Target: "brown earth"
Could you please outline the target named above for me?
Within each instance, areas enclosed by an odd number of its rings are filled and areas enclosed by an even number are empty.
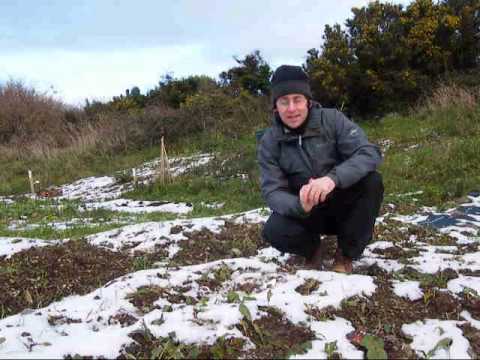
[[[471,354],[472,359],[478,359],[480,356],[480,330],[477,329],[473,327],[469,324],[466,324],[462,325],[457,326],[462,330],[464,337],[466,337],[470,344],[471,348]]]
[[[181,343],[177,340],[173,334],[169,337],[164,337],[156,338],[151,334],[149,330],[145,329],[131,333],[130,336],[134,341],[123,349],[118,359],[218,359],[235,359],[240,357],[246,340],[233,337],[227,339],[223,337],[218,338],[214,344],[210,345],[189,345]]]
[[[102,286],[111,280],[132,271],[132,265],[133,259],[123,254],[114,252],[91,245],[81,239],[80,241],[68,241],[62,245],[58,245],[32,248],[15,254],[8,259],[0,260],[0,282],[1,286],[0,299],[0,317],[4,317],[18,313],[27,308],[38,308],[46,306],[52,302],[73,294],[86,294]]]
[[[172,304],[182,304],[184,303],[190,305],[196,304],[198,300],[192,297],[183,295],[183,294],[172,289],[165,288],[157,286],[142,286],[133,293],[127,295],[127,299],[143,313],[145,314],[157,308],[154,304],[159,298],[163,298]]]
[[[409,346],[409,341],[401,331],[402,325],[425,319],[459,320],[459,313],[463,310],[460,302],[448,293],[433,287],[428,288],[423,299],[412,301],[398,296],[393,293],[391,286],[392,276],[373,268],[370,272],[376,274],[375,282],[377,286],[376,292],[369,298],[357,296],[343,301],[340,310],[333,311],[333,315],[341,317],[351,321],[356,330],[364,330],[369,334],[379,337],[385,342],[385,350],[390,358],[416,358],[415,354]]]
[[[0,260],[0,282],[3,290],[0,294],[0,317],[8,316],[29,308],[38,308],[72,294],[85,294],[120,276],[141,268],[150,268],[153,262],[166,256],[165,249],[157,248],[153,254],[137,254],[133,256],[91,246],[84,241],[71,241],[62,245],[30,249],[14,255],[9,259]],[[341,309],[336,310],[331,307],[321,309],[311,306],[306,310],[309,315],[320,321],[340,316],[350,321],[357,330],[365,329],[369,334],[377,336],[384,340],[386,353],[392,358],[416,357],[401,329],[402,325],[427,318],[458,320],[461,310],[468,310],[475,319],[480,320],[480,298],[471,294],[460,294],[460,300],[443,291],[448,281],[459,276],[452,268],[435,274],[422,274],[408,267],[396,274],[389,274],[375,265],[368,267],[357,267],[354,272],[376,277],[377,290],[370,298],[354,297],[343,301]],[[237,326],[255,345],[256,349],[244,350],[245,341],[237,338],[219,338],[214,345],[185,345],[172,338],[155,338],[146,330],[130,335],[136,341],[124,349],[122,357],[133,355],[138,358],[154,357],[162,350],[165,357],[230,358],[244,358],[285,357],[291,352],[303,353],[314,335],[308,328],[292,324],[275,308],[264,308],[266,316],[252,322],[245,319]],[[187,232],[188,228],[175,228],[172,232],[184,232],[188,239],[179,243],[181,249],[174,257],[172,265],[188,265],[235,257],[255,255],[258,249],[268,246],[261,238],[261,224],[240,225],[228,223],[221,233],[215,234],[205,229],[197,232]],[[200,300],[183,295],[191,288],[187,286],[167,289],[153,286],[139,289],[130,295],[130,301],[143,312],[148,312],[154,307],[153,303],[161,296],[173,304],[194,304]],[[420,240],[435,244],[450,243],[451,239],[420,228],[405,225],[405,230],[398,230],[398,224],[393,221],[376,228],[377,239],[391,241],[406,248],[415,245],[408,240],[409,235],[416,234]],[[413,302],[395,295],[390,287],[393,279],[408,279],[420,281],[425,297]],[[217,290],[231,275],[227,266],[221,266],[209,275],[196,281],[213,291]],[[414,256],[415,249],[399,250],[395,247],[377,252],[391,259],[400,259]],[[302,258],[292,256],[279,270],[293,273],[305,266]],[[479,332],[466,324],[462,329],[477,355]],[[118,314],[108,319],[109,323],[118,323],[125,327],[138,321],[134,316],[127,314]],[[323,241],[324,259],[331,260],[336,248],[336,241],[330,237]],[[296,290],[307,295],[319,287],[317,283],[308,280]],[[238,285],[235,289],[250,293],[259,287],[254,281]],[[64,317],[49,319],[54,323],[78,321]],[[461,252],[477,251],[478,247],[462,247]],[[467,275],[479,276],[479,272],[459,271]]]
[[[236,224],[227,222],[223,230],[217,234],[205,229],[198,231],[182,233],[189,239],[179,242],[181,249],[172,259],[173,264],[181,266],[205,263],[217,260],[238,257],[252,256],[256,254],[257,250],[268,246],[261,237],[261,224]]]
[[[259,319],[251,321],[244,318],[237,327],[241,331],[243,335],[249,338],[255,344],[255,348],[244,352],[242,357],[252,359],[269,359],[284,358],[294,354],[301,354],[306,352],[311,346],[311,341],[315,338],[315,334],[308,328],[292,324],[278,309],[271,307],[260,307],[258,308],[268,314]]]

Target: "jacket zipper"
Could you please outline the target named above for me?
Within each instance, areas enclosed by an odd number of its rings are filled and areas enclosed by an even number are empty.
[[[311,173],[312,177],[317,177],[314,172],[313,169],[313,168],[307,154],[305,152],[302,145],[302,136],[303,135],[299,134],[298,141],[298,145],[299,151],[303,161],[304,161]]]

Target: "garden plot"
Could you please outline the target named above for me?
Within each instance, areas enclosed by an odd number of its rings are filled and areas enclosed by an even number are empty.
[[[85,202],[91,202],[93,203],[106,200],[117,199],[124,193],[133,190],[134,186],[132,176],[130,176],[131,170],[122,172],[126,177],[126,181],[122,184],[114,177],[110,176],[96,177],[91,177],[79,180],[71,184],[60,186],[59,191],[61,192],[60,199],[79,199]],[[170,166],[170,174],[173,176],[178,176],[195,167],[206,164],[213,158],[213,155],[207,154],[201,154],[188,157],[173,158],[169,160]],[[155,169],[161,159],[156,159],[143,165],[135,170],[138,181],[143,184],[148,184],[153,180],[155,173]]]
[[[333,356],[363,358],[367,348],[380,348],[389,356],[472,357],[478,354],[478,341],[480,337],[479,254],[477,245],[457,244],[454,236],[448,239],[449,245],[432,245],[446,242],[446,234],[425,231],[414,225],[403,225],[386,216],[382,221],[377,232],[378,241],[369,245],[362,260],[354,262],[354,275],[345,275],[328,272],[335,245],[327,247],[327,271],[306,269],[298,258],[275,251],[260,238],[261,224],[269,214],[263,209],[228,216],[137,224],[89,236],[83,241],[45,244],[26,239],[22,248],[6,248],[0,264],[2,281],[18,284],[19,293],[4,296],[3,303],[12,305],[7,317],[0,320],[0,357],[46,357],[81,356],[104,357],[149,356],[163,350],[168,356],[237,357],[276,357],[293,356],[311,358]],[[44,286],[40,288],[27,280],[43,275]],[[27,276],[23,274],[31,263],[36,263],[38,271]],[[63,270],[53,277],[52,266]],[[431,325],[441,329],[429,333]],[[10,246],[21,243],[10,240]]]
[[[116,357],[133,349],[135,335],[150,333],[156,338],[172,338],[177,342],[189,345],[213,346],[220,338],[241,340],[243,347],[238,349],[239,353],[254,353],[259,350],[255,345],[257,335],[268,338],[268,333],[262,334],[260,324],[267,328],[269,322],[283,322],[295,331],[307,335],[304,341],[322,342],[322,334],[315,331],[325,329],[325,325],[311,318],[305,311],[321,298],[321,306],[339,306],[342,299],[357,295],[370,295],[375,291],[375,286],[371,277],[360,275],[342,275],[334,273],[303,270],[290,274],[273,262],[273,258],[286,259],[271,249],[266,249],[255,257],[220,260],[203,264],[183,267],[177,270],[163,268],[140,271],[121,277],[86,295],[69,297],[36,310],[26,310],[19,314],[8,317],[0,321],[0,332],[4,340],[0,347],[0,354],[9,357],[61,357],[69,355]],[[342,329],[331,340],[337,340],[340,345],[338,351],[345,357],[362,354],[345,339],[345,332],[353,330],[345,321]],[[314,279],[323,284],[306,296],[298,292],[298,288],[310,279]],[[289,349],[279,345],[279,349],[270,349],[277,354],[287,354]],[[256,283],[256,287],[248,292],[240,290],[246,284]]]
[[[0,281],[3,285],[0,295],[0,357],[15,358],[76,357],[167,357],[276,358],[280,357],[315,358],[339,357],[355,358],[387,356],[391,358],[417,357],[452,358],[478,357],[480,353],[480,254],[478,237],[480,197],[472,193],[468,203],[442,213],[425,207],[422,213],[410,216],[386,213],[377,221],[375,241],[368,246],[362,258],[354,263],[354,275],[338,274],[330,271],[335,244],[333,239],[324,239],[325,270],[307,269],[298,257],[280,253],[261,240],[261,228],[271,212],[263,209],[223,216],[138,223],[90,235],[78,240],[50,241],[17,237],[0,237]],[[96,198],[82,197],[89,204],[121,205],[122,199],[102,200],[102,189],[114,189],[105,177],[97,187],[84,187],[85,194],[100,189]],[[142,204],[129,201],[123,207],[134,209]]]
[[[5,258],[9,258],[14,254],[22,251],[27,250],[33,247],[41,247],[50,245],[54,245],[62,243],[62,241],[47,241],[39,239],[34,239],[18,237],[0,237],[0,259]]]
[[[138,217],[147,214],[164,214],[166,218],[178,215],[186,215],[192,212],[193,204],[184,202],[132,200],[120,198],[123,193],[134,190],[133,178],[122,179],[110,176],[85,178],[49,191],[48,199],[27,193],[23,202],[15,202],[12,197],[0,197],[0,205],[6,213],[14,214],[8,222],[4,224],[4,230],[19,233],[41,228],[44,232],[55,232],[67,230],[77,231],[81,228],[94,228],[100,226],[104,228],[110,225],[125,225],[137,221]],[[197,166],[203,165],[209,162],[214,156],[207,154],[201,154],[188,157],[175,158],[170,161],[172,176],[177,176]],[[143,165],[137,169],[137,182],[145,184],[151,182],[154,178],[155,167],[159,161],[158,159]],[[42,221],[32,220],[22,214],[26,206],[30,210],[34,206],[45,214]],[[223,204],[214,204],[202,203],[203,207],[221,207]],[[108,219],[104,219],[98,210],[106,210]],[[54,220],[49,212],[54,213],[60,220]],[[9,206],[17,206],[16,210],[8,210]],[[64,216],[66,206],[70,215]],[[38,211],[31,212],[38,215]]]

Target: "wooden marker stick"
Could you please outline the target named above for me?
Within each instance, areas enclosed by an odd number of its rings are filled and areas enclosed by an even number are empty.
[[[132,174],[134,185],[137,183],[136,169],[134,167],[132,170]]]
[[[165,172],[164,153],[164,139],[162,136],[161,141],[161,152],[160,167],[160,171],[161,183],[164,184],[165,184]]]
[[[30,186],[31,192],[34,196],[35,195],[35,191],[33,178],[32,171],[30,170],[28,170],[28,175]]]

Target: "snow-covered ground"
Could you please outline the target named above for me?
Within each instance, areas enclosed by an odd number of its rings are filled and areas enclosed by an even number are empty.
[[[0,358],[59,358],[70,355],[115,358],[135,341],[128,334],[147,330],[155,337],[167,337],[174,333],[176,340],[186,344],[212,344],[220,337],[245,339],[247,349],[256,346],[237,327],[244,316],[240,306],[246,306],[253,321],[265,315],[265,306],[277,308],[293,324],[309,328],[316,336],[307,352],[293,358],[327,358],[326,345],[335,343],[337,352],[344,358],[363,358],[365,353],[353,345],[347,336],[355,329],[350,320],[337,316],[320,321],[311,315],[310,309],[340,308],[342,301],[353,297],[370,298],[378,291],[374,276],[355,274],[355,270],[375,264],[389,273],[396,273],[408,267],[426,276],[448,268],[458,273],[458,277],[447,282],[445,290],[457,298],[466,291],[480,295],[480,278],[474,274],[480,270],[480,252],[476,247],[465,252],[465,244],[477,244],[480,226],[480,195],[472,194],[470,202],[441,214],[432,208],[410,216],[389,214],[378,220],[384,224],[387,219],[425,226],[437,226],[440,231],[455,237],[456,243],[448,246],[430,245],[422,239],[406,234],[405,244],[395,243],[387,236],[369,245],[361,259],[354,262],[354,274],[347,275],[326,271],[299,269],[292,271],[285,265],[292,258],[270,247],[259,250],[255,256],[218,260],[191,266],[169,266],[169,260],[181,249],[187,238],[181,228],[191,232],[205,230],[219,234],[229,222],[240,224],[265,222],[270,212],[264,208],[247,212],[211,218],[185,219],[135,224],[88,236],[86,240],[92,245],[116,251],[147,252],[160,248],[166,251],[167,257],[150,268],[120,277],[85,295],[73,295],[38,309],[28,309],[0,320]],[[465,309],[455,321],[429,319],[403,324],[402,332],[412,338],[411,347],[419,357],[446,358],[470,358],[472,345],[458,326],[467,323],[480,331],[480,320]],[[129,185],[117,185],[111,177],[86,178],[62,187],[64,198],[80,198],[94,208],[125,209],[135,213],[140,208],[155,211],[169,211],[162,206],[172,206],[179,215],[192,209],[186,204],[156,204],[118,199]],[[0,237],[0,259],[6,259],[32,247],[57,245],[63,242],[34,239]],[[132,304],[132,295],[144,287],[164,289],[170,294],[202,300],[197,302],[176,301],[161,295],[147,312]],[[399,278],[391,283],[393,293],[411,302],[424,301],[425,295],[418,281]],[[219,270],[229,274],[215,290],[205,285],[205,280],[213,279]],[[297,289],[308,282],[317,284],[310,292],[303,294]],[[138,168],[138,176],[151,177],[150,166]],[[249,294],[238,289],[246,282],[253,286]],[[194,160],[201,164],[208,161],[210,155],[201,155]],[[391,252],[406,254],[404,259],[388,257]],[[187,166],[183,163],[173,173],[179,173]],[[232,290],[239,295],[231,299]],[[186,288],[185,292],[179,294],[179,288]],[[471,271],[468,276],[459,271]]]
[[[193,209],[193,205],[186,203],[178,203],[155,201],[140,201],[128,199],[116,199],[106,201],[89,203],[85,204],[87,210],[96,209],[104,209],[123,212],[134,213],[168,212],[179,214],[185,214],[191,212]]]
[[[133,180],[128,182],[121,182],[112,176],[100,176],[80,179],[70,184],[63,184],[51,192],[55,194],[44,206],[56,207],[60,210],[65,205],[61,205],[62,200],[79,200],[79,211],[102,209],[124,213],[137,214],[157,212],[185,215],[193,211],[193,205],[188,203],[163,201],[143,201],[120,198],[123,194],[134,189]],[[48,227],[58,230],[64,230],[76,226],[95,226],[100,224],[84,218],[60,222],[29,223],[27,219],[13,220],[8,224],[7,229],[13,231],[21,231],[30,230],[40,227]],[[170,169],[170,176],[176,177],[198,166],[205,165],[215,157],[210,154],[198,154],[186,157],[180,157],[169,159]],[[135,168],[137,183],[148,184],[155,179],[155,171],[161,159],[156,159]],[[0,206],[6,206],[16,203],[12,196],[0,196]],[[221,208],[224,204],[216,204],[202,203],[202,207]],[[41,201],[44,198],[26,193],[26,197]],[[126,223],[128,219],[122,218],[107,223]],[[131,173],[131,169],[123,173]],[[102,221],[102,225],[107,224]]]
[[[424,207],[422,213],[405,216],[398,215],[392,218],[402,222],[424,226],[428,226],[436,229],[443,233],[448,234],[457,238],[459,243],[466,244],[477,241],[480,236],[480,193],[473,193],[468,196],[470,200],[468,203],[462,204],[459,207],[450,209],[444,212],[439,212],[434,208]]]
[[[91,177],[79,180],[73,183],[60,186],[61,195],[57,198],[62,199],[78,199],[87,202],[97,202],[105,200],[117,199],[124,193],[132,190],[135,187],[132,181],[124,183],[118,183],[115,177],[109,176],[104,176],[100,177]],[[206,164],[213,159],[213,155],[209,154],[200,154],[187,157],[182,157],[169,159],[170,169],[171,176],[178,176],[195,167]],[[156,159],[142,165],[141,167],[135,169],[137,181],[143,184],[148,184],[155,178],[155,170],[161,159]],[[132,169],[123,171],[132,175]]]
[[[355,295],[370,297],[376,290],[373,277],[362,275],[344,275],[327,271],[299,270],[292,274],[280,269],[290,256],[282,255],[272,248],[265,248],[254,257],[229,259],[173,269],[163,266],[126,275],[86,295],[69,297],[43,308],[24,312],[0,320],[0,357],[15,358],[56,358],[68,355],[115,357],[133,340],[127,335],[146,326],[155,337],[165,336],[174,331],[178,340],[185,343],[213,344],[219,336],[245,338],[235,326],[242,318],[238,303],[227,301],[227,293],[246,281],[257,285],[246,304],[254,320],[263,315],[262,306],[274,306],[282,311],[292,323],[307,326],[317,335],[309,352],[300,357],[315,358],[326,358],[325,344],[336,340],[337,350],[344,358],[361,358],[364,354],[353,346],[345,336],[355,329],[350,322],[341,318],[319,322],[306,313],[309,306],[324,308],[330,305],[338,308],[342,301]],[[222,217],[145,223],[127,226],[122,228],[89,236],[88,240],[91,244],[117,250],[127,246],[132,252],[138,250],[147,251],[159,246],[168,250],[170,258],[178,249],[179,243],[186,238],[181,232],[177,233],[171,229],[181,226],[192,231],[204,229],[219,233],[227,220],[234,220],[238,223],[264,221],[268,213],[260,209],[251,212]],[[469,320],[470,313],[466,312],[464,318],[456,322],[433,320],[404,325],[403,331],[413,338],[412,348],[421,356],[433,351],[429,356],[463,358],[468,357],[469,343],[456,326]],[[456,246],[438,247],[419,244],[422,254],[411,259],[419,271],[429,273],[442,268],[442,264],[451,268],[480,269],[480,252],[457,255],[436,252],[439,250],[455,250]],[[163,298],[157,300],[155,309],[143,315],[129,300],[129,295],[144,286],[170,288],[187,284],[192,288],[183,295],[205,299],[201,304],[172,303]],[[33,246],[44,246],[55,243],[31,239],[15,239],[1,238],[0,255],[7,256]],[[200,284],[198,279],[211,276],[220,267],[228,267],[232,274],[230,279],[224,282],[219,290],[211,291]],[[394,284],[396,294],[414,301],[423,296],[417,281],[399,282]],[[466,286],[480,293],[479,277],[461,276],[448,282],[448,289],[454,293],[461,292]],[[392,266],[381,261],[383,256],[375,253],[375,249],[388,249],[395,245],[385,240],[371,244],[365,254],[365,259],[373,259],[379,266],[391,271]],[[307,296],[294,290],[308,279],[318,280],[320,286]],[[113,320],[121,314],[127,314],[135,320],[131,325],[121,324]],[[441,347],[434,349],[440,340],[447,337],[453,340],[448,348]],[[365,260],[355,262],[355,267],[361,266]],[[160,310],[169,305],[169,311]]]

